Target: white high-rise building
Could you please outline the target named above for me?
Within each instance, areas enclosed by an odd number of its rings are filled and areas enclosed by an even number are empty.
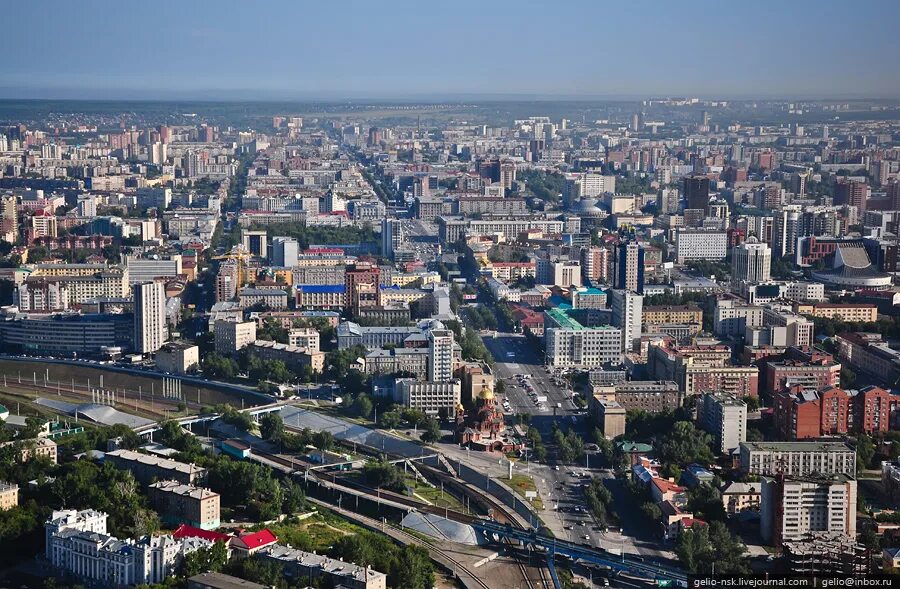
[[[733,248],[732,253],[732,270],[731,275],[733,283],[738,285],[740,282],[757,283],[770,281],[771,259],[771,250],[768,245],[751,236],[746,242]]]
[[[719,454],[728,454],[735,450],[741,443],[746,441],[747,406],[745,402],[734,395],[705,393],[698,402],[698,423],[701,428],[714,436],[716,443],[716,449]]]
[[[401,222],[399,219],[383,218],[381,226],[382,254],[386,257],[393,259],[395,253],[403,244],[403,235]]]
[[[642,312],[643,296],[628,290],[617,290],[609,290],[612,312],[612,325],[619,328],[622,334],[622,351],[627,353],[632,350],[634,341],[640,337],[642,324]]]
[[[428,376],[428,380],[434,382],[446,382],[453,378],[453,357],[454,335],[452,331],[445,329],[433,329],[428,333],[429,343],[429,350],[427,370]]]
[[[281,267],[292,267],[297,265],[299,254],[299,242],[294,238],[277,236],[273,238],[269,245],[270,251],[269,258],[272,266]]]
[[[784,541],[799,540],[811,532],[830,532],[856,537],[857,481],[845,475],[824,475],[814,474],[804,478],[782,477],[763,477],[760,507],[760,531],[764,540],[777,547]]]
[[[167,341],[167,331],[165,307],[166,301],[163,282],[146,282],[133,285],[134,309],[134,352],[141,354],[154,353]]]
[[[677,188],[671,187],[659,189],[657,197],[657,211],[659,215],[668,214],[677,214],[679,207],[679,193]]]

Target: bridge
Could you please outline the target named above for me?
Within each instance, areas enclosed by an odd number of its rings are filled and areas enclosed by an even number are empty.
[[[280,411],[284,406],[291,404],[292,400],[285,400],[263,405],[241,409],[237,409],[238,412],[248,414],[258,423],[260,415],[267,413]],[[202,414],[190,415],[179,418],[172,419],[182,426],[190,426],[194,424],[214,421],[220,418],[222,414],[216,413]],[[161,421],[151,424],[134,428],[135,433],[141,436],[147,436],[161,429]]]
[[[609,568],[614,571],[626,573],[644,579],[673,582],[683,587],[687,587],[687,574],[681,570],[623,554],[619,556],[600,549],[543,535],[533,531],[520,529],[489,520],[477,519],[470,524],[487,537],[499,540],[511,540],[546,552],[552,577],[556,577],[552,561],[554,556],[558,555]]]

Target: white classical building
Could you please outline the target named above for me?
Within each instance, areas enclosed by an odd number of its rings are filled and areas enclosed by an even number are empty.
[[[45,524],[46,547],[45,555],[52,565],[85,580],[94,581],[106,586],[149,584],[161,583],[173,573],[184,556],[201,548],[210,546],[212,542],[198,538],[185,538],[177,539],[169,535],[157,536],[146,536],[138,540],[121,540],[107,534],[107,514],[91,510],[77,511],[54,511]]]

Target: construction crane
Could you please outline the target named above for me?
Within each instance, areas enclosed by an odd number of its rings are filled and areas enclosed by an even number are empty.
[[[215,256],[211,259],[218,260],[234,260],[237,265],[237,285],[244,285],[249,279],[248,273],[249,265],[249,260],[252,254],[241,244],[237,244],[227,253],[219,256]]]

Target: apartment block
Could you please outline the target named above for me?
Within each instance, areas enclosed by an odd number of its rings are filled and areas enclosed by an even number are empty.
[[[843,474],[825,475],[816,474],[803,477],[785,476],[763,477],[760,507],[760,531],[764,540],[777,547],[786,541],[800,540],[810,533],[821,532],[836,533],[856,537],[856,509],[857,485],[856,480]]]
[[[810,442],[745,442],[740,444],[740,469],[745,474],[768,475],[773,476],[779,473],[795,476],[805,476],[813,473],[832,474],[843,474],[854,477],[856,473],[856,451],[844,442]]]
[[[159,513],[163,522],[174,527],[182,523],[190,526],[207,530],[212,530],[218,528],[220,524],[220,496],[211,490],[186,484],[173,480],[164,480],[149,485],[147,492],[150,503],[154,509]]]
[[[120,449],[105,453],[105,460],[111,463],[118,469],[130,471],[138,482],[145,486],[159,480],[173,480],[188,485],[195,485],[205,480],[207,472],[205,468],[199,467],[193,464],[188,464],[165,458],[158,457],[123,449]]]
[[[716,447],[719,454],[729,454],[738,447],[741,443],[746,441],[747,421],[747,407],[744,401],[732,395],[707,393],[698,398],[697,411],[697,419],[699,427],[714,436]]]

